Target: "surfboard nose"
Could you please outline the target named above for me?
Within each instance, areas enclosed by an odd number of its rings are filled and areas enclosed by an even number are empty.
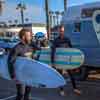
[[[24,57],[18,57],[18,59],[16,61],[15,66],[16,76],[17,80],[21,81],[19,82],[24,84],[26,85],[36,87],[51,88],[57,88],[61,86],[64,86],[66,84],[65,80],[62,75],[58,73],[55,69],[51,68],[49,65],[36,61],[37,60],[28,59]]]

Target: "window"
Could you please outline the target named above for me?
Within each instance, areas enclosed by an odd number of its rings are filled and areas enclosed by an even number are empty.
[[[94,11],[99,10],[100,10],[100,8],[85,8],[83,9],[81,14],[82,18],[85,18],[92,17],[92,16],[94,12]]]
[[[74,28],[74,32],[80,32],[81,30],[81,23],[80,22],[73,24],[75,25]]]
[[[96,21],[99,25],[100,23],[100,15],[99,13],[96,17]]]

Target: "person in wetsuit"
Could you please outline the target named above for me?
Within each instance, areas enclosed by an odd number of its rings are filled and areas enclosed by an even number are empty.
[[[51,51],[52,49],[51,56],[51,62],[53,67],[55,67],[54,63],[55,61],[55,56],[56,48],[68,48],[72,47],[71,42],[69,38],[64,36],[64,27],[62,24],[61,27],[60,25],[58,29],[59,33],[59,36],[55,39],[54,40],[52,44]],[[74,92],[78,94],[79,95],[80,94],[80,90],[78,89],[77,88],[75,82],[75,80],[71,72],[71,70],[67,70],[68,73],[70,77],[74,90]],[[60,93],[63,97],[65,94],[64,89],[61,87],[60,89]],[[57,70],[61,73],[63,72],[61,70]]]
[[[11,50],[8,56],[8,68],[10,75],[12,79],[16,79],[15,71],[14,66],[14,62],[15,64],[16,59],[18,56],[32,58],[32,53],[34,48],[36,50],[37,49],[41,49],[38,47],[33,43],[32,42],[32,32],[28,29],[22,29],[19,33],[20,42],[13,48]],[[30,95],[31,91],[31,87],[29,86],[25,86],[20,83],[17,81],[16,80],[16,85],[17,93],[16,100],[32,100]]]

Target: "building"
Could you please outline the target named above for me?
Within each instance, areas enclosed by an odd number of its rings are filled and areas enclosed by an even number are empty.
[[[8,33],[12,33],[12,35],[15,34],[13,35],[18,35],[19,31],[23,28],[23,25],[21,24],[15,25],[15,24],[7,26],[9,25],[7,25],[3,22],[4,23],[0,23],[0,33],[3,34],[1,33],[5,34]],[[47,38],[46,24],[45,26],[45,24],[37,23],[30,24],[32,23],[28,24],[24,24],[24,27],[29,29],[32,30],[33,35],[34,35],[38,32],[43,32]]]

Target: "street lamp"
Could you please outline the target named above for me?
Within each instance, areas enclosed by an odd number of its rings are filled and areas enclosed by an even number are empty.
[[[22,25],[24,29],[24,11],[26,8],[25,4],[21,3],[19,3],[16,8],[16,9],[20,11],[22,24]]]

